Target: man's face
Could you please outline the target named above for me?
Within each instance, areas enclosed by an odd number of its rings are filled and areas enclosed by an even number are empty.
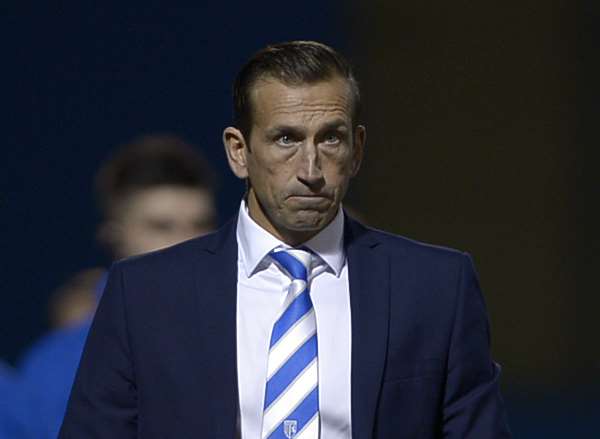
[[[250,215],[257,223],[280,239],[292,245],[302,243],[320,231],[333,219],[346,192],[350,180],[356,173],[360,165],[365,137],[364,126],[352,127],[352,100],[348,83],[339,77],[329,80],[297,86],[288,86],[276,80],[260,80],[252,89],[253,124],[250,139],[244,139],[240,132],[234,128],[225,129],[224,137],[231,167],[238,177],[249,179],[248,206]]]
[[[120,210],[114,213],[114,219],[110,222],[111,244],[118,258],[131,256],[163,248],[212,231],[214,227],[216,215],[213,197],[208,190],[166,185],[136,191],[129,195],[122,204]]]

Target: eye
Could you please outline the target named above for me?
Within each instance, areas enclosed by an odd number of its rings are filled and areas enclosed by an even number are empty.
[[[283,135],[278,136],[275,141],[278,145],[285,147],[289,147],[294,145],[298,143],[298,140],[291,135],[287,134],[283,134]]]
[[[333,134],[329,134],[324,138],[324,142],[329,145],[335,145],[339,143],[340,143],[341,139],[340,138],[337,134],[331,133]]]
[[[336,146],[342,143],[343,142],[343,138],[341,134],[337,132],[332,132],[323,136],[322,141],[324,145],[329,146]]]

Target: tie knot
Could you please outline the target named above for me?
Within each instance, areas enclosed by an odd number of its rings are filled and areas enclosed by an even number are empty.
[[[307,283],[312,261],[312,255],[309,251],[298,249],[287,249],[285,250],[273,250],[270,254],[273,259],[287,272],[292,279],[300,279],[306,281]]]

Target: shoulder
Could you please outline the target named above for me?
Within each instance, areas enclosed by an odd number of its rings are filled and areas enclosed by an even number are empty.
[[[135,256],[120,260],[114,263],[113,267],[126,270],[147,269],[155,267],[167,267],[173,265],[178,265],[201,257],[204,249],[206,248],[206,243],[211,239],[208,237],[201,237],[192,239],[167,248]]]
[[[225,248],[229,248],[236,244],[235,235],[235,218],[229,221],[216,231],[201,237],[191,239],[167,248],[117,261],[112,265],[111,272],[122,271],[132,275],[140,274],[146,277],[152,277],[164,275],[178,275],[188,270],[202,269],[202,261]]]
[[[479,315],[486,315],[478,284],[478,278],[469,254],[455,249],[418,241],[358,224],[352,225],[368,244],[372,251],[371,259],[378,253],[380,263],[386,263],[389,289],[395,310],[410,309],[422,322],[434,316],[430,327],[438,327],[438,322],[445,321],[447,328],[458,305],[464,303],[476,304],[479,310],[484,310]]]
[[[405,288],[411,287],[432,292],[446,291],[450,295],[457,291],[464,279],[477,277],[470,255],[462,251],[443,246],[426,243],[363,225],[349,218],[346,237],[349,241],[347,249],[350,261],[357,252],[370,254],[370,257],[381,256],[379,260],[389,266],[389,274],[392,285],[401,286]]]
[[[198,289],[206,284],[206,280],[226,271],[226,267],[236,266],[237,256],[237,247],[235,221],[231,220],[216,232],[186,241],[168,248],[115,262],[110,269],[107,286],[101,302],[112,303],[111,307],[116,311],[124,306],[132,315],[148,311],[157,312],[167,306],[180,308],[181,304],[197,293]]]
[[[153,283],[160,284],[171,279],[190,279],[192,274],[209,271],[213,261],[213,256],[218,254],[225,261],[237,257],[236,224],[235,217],[223,225],[219,230],[204,236],[188,240],[170,247],[141,255],[128,258],[113,263],[109,273],[109,283],[114,283],[118,278],[125,282],[141,283],[145,285]]]
[[[393,262],[398,262],[416,264],[434,265],[441,264],[460,265],[470,258],[468,254],[460,250],[438,245],[423,242],[400,235],[377,229],[367,226],[356,221],[349,217],[347,220],[348,235],[349,239],[377,249],[379,251],[385,252]]]

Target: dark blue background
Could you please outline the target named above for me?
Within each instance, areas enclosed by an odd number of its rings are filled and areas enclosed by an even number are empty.
[[[218,198],[221,219],[234,212],[243,189],[227,168],[221,141],[222,130],[230,121],[230,85],[237,70],[250,54],[269,43],[293,39],[318,39],[344,49],[344,37],[339,32],[339,18],[329,3],[309,0],[295,7],[277,2],[212,2],[188,7],[166,2],[144,3],[133,7],[128,3],[91,6],[73,2],[60,6],[38,3],[34,10],[21,6],[5,7],[4,22],[7,50],[3,55],[4,103],[1,186],[2,250],[0,325],[0,356],[14,361],[19,352],[46,328],[46,303],[49,293],[77,270],[108,262],[93,239],[98,218],[93,198],[92,181],[99,164],[115,146],[143,133],[168,132],[181,135],[200,147],[221,174]]]

